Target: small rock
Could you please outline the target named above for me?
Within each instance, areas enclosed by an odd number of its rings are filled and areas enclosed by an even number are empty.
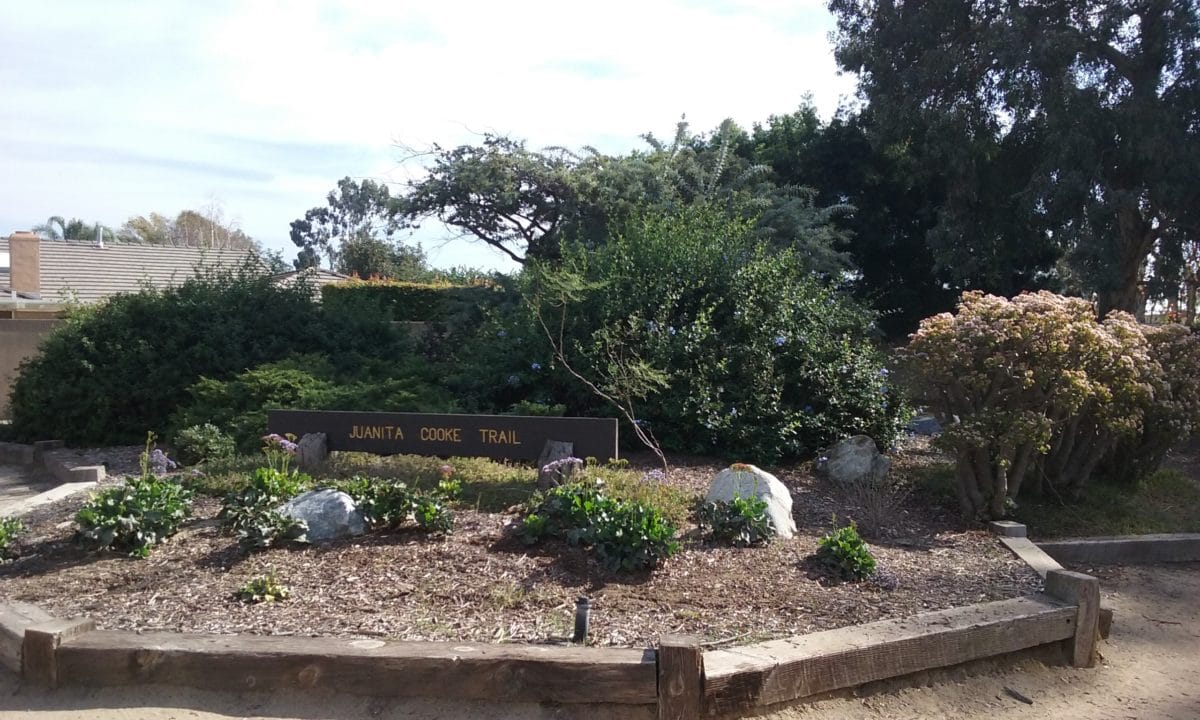
[[[328,460],[327,434],[323,433],[307,433],[300,440],[297,446],[296,456],[298,466],[301,470],[310,471],[320,467]]]
[[[307,540],[316,543],[365,534],[366,524],[362,513],[348,494],[332,489],[323,489],[303,493],[278,507],[277,511],[286,516],[306,522],[308,527]]]
[[[891,460],[878,452],[874,440],[864,435],[857,435],[841,441],[822,452],[815,465],[816,473],[840,486],[848,486],[862,483],[874,485],[882,481],[890,469]]]
[[[739,464],[721,471],[712,481],[706,496],[706,501],[730,501],[736,497],[757,497],[767,502],[767,512],[772,521],[776,536],[784,538],[792,538],[796,532],[796,526],[792,514],[792,498],[788,489],[775,476],[752,465]]]

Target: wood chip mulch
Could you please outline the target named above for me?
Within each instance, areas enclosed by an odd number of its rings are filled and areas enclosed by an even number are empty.
[[[720,548],[701,542],[690,528],[681,552],[656,571],[629,576],[608,573],[584,550],[553,544],[528,549],[510,535],[516,515],[458,510],[453,534],[432,538],[413,532],[370,535],[322,547],[279,548],[244,556],[216,523],[219,501],[198,496],[193,517],[176,536],[143,560],[81,550],[73,542],[73,514],[86,497],[76,497],[38,509],[23,518],[28,529],[19,543],[19,558],[0,567],[0,600],[35,602],[56,616],[90,615],[104,629],[479,641],[561,642],[571,635],[576,598],[591,598],[591,642],[602,646],[652,646],[662,633],[698,633],[713,645],[775,638],[1027,594],[1038,590],[1040,579],[983,530],[963,527],[957,519],[912,497],[898,510],[886,536],[870,540],[879,564],[896,583],[831,584],[814,571],[810,557],[835,512],[844,517],[837,494],[802,467],[772,470],[793,492],[798,537],[751,549]],[[292,594],[282,602],[248,605],[234,598],[234,592],[252,578],[272,571]],[[697,458],[677,458],[667,481],[701,491],[725,463]],[[919,443],[901,449],[895,472],[902,473],[928,460],[929,449]]]

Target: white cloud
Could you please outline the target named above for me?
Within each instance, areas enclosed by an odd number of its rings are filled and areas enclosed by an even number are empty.
[[[808,93],[826,117],[852,89],[852,79],[837,76],[826,36],[832,23],[821,3],[748,0],[577,3],[549,2],[287,2],[261,1],[220,3],[17,3],[0,6],[0,83],[8,90],[0,116],[0,153],[13,159],[0,181],[0,230],[27,228],[51,214],[77,215],[117,225],[130,215],[195,207],[217,196],[250,234],[291,253],[287,224],[322,199],[341,175],[403,179],[415,169],[397,167],[396,141],[416,147],[468,143],[481,131],[499,131],[528,139],[533,146],[591,144],[613,153],[639,146],[643,131],[668,136],[682,112],[697,130],[710,129],[729,116],[744,125],[793,110]],[[482,262],[486,255],[468,248],[438,262]]]

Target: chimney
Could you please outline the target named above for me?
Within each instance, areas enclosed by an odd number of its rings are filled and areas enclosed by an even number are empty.
[[[41,240],[36,234],[28,232],[16,232],[9,236],[10,274],[10,285],[14,291],[24,293],[40,293],[40,244]]]

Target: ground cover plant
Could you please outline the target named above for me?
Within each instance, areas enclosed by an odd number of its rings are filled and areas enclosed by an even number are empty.
[[[16,537],[20,534],[24,527],[21,521],[17,518],[6,518],[0,518],[0,559],[8,559],[15,556]]]

